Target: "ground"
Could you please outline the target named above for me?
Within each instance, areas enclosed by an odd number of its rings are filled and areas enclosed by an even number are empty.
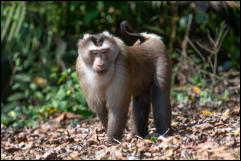
[[[1,159],[79,159],[154,159],[236,159],[240,159],[240,82],[238,81],[230,90],[230,99],[224,103],[213,102],[205,108],[198,105],[193,97],[193,103],[185,104],[172,103],[172,126],[174,130],[173,135],[168,137],[162,136],[156,137],[152,136],[144,139],[140,137],[131,135],[131,125],[129,120],[123,135],[122,141],[115,144],[111,144],[107,142],[106,134],[102,127],[98,118],[94,117],[83,119],[82,116],[73,114],[68,112],[60,114],[52,115],[48,122],[39,121],[39,124],[35,127],[14,128],[1,125]],[[153,133],[155,129],[153,122],[152,112],[149,121],[149,133]],[[74,118],[77,118],[81,121],[77,124],[70,121]],[[199,93],[198,89],[194,87],[194,92]]]

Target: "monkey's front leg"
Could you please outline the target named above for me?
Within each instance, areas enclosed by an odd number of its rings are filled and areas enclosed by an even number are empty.
[[[100,106],[96,109],[96,113],[100,120],[106,132],[107,132],[107,128],[108,118],[108,112],[105,106],[103,105],[101,106]]]
[[[107,134],[110,140],[114,138],[115,139],[120,140],[126,124],[128,111],[128,104],[123,105],[120,104],[114,107],[110,107],[109,110],[108,115],[108,119]]]

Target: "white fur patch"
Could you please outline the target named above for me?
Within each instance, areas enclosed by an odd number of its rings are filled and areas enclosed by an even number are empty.
[[[87,33],[85,34],[84,34],[83,38],[84,40],[88,38],[89,37],[91,36]]]
[[[152,38],[160,40],[162,40],[162,37],[152,33],[148,33],[144,32],[140,34],[147,38]]]
[[[110,37],[114,39],[116,41],[118,42],[116,43],[123,44],[124,44],[122,40],[117,37],[112,35],[112,34],[109,33],[109,31],[103,31],[102,34],[108,37]]]
[[[96,78],[96,75],[93,71],[93,70],[88,67],[84,64],[85,71],[85,75],[88,82],[88,83],[92,85],[92,86],[96,84],[96,80],[95,82]]]
[[[113,75],[115,70],[114,67],[115,66],[110,66],[106,74],[104,75],[100,75],[97,73],[93,71],[92,67],[88,67],[84,62],[82,67],[85,73],[83,79],[86,81],[84,81],[86,84],[89,92],[94,92],[98,89],[104,85],[108,84],[112,78],[111,76]]]
[[[109,37],[113,36],[109,33],[110,32],[106,30],[101,33],[104,35]]]

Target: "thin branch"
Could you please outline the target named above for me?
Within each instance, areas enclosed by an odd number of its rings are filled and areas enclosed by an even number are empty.
[[[182,46],[182,53],[185,58],[187,57],[187,55],[186,51],[188,40],[187,39],[189,36],[191,26],[192,22],[193,15],[191,14],[189,14],[188,24],[187,29],[185,34],[184,39],[181,46]]]
[[[213,72],[214,69],[212,61],[211,62],[211,57],[209,55],[208,60],[211,66]]]
[[[213,44],[211,45],[215,45],[215,41],[211,38],[210,33],[210,32],[207,28],[208,37],[209,41]]]
[[[176,31],[178,19],[178,5],[174,4],[172,5],[171,6],[172,12],[174,13],[173,16],[172,23],[172,27],[171,38],[169,44],[169,54],[171,54],[173,50],[173,46],[176,36]]]
[[[67,48],[67,43],[61,39],[57,38],[56,41],[57,45],[59,49],[58,53],[56,55],[56,61],[59,67],[61,68],[62,72],[66,70],[66,67],[64,61],[63,62],[62,57],[65,52]]]
[[[223,41],[229,31],[230,27],[227,27],[226,31],[224,33],[222,39],[221,37],[221,41],[218,47],[220,49]]]
[[[202,44],[198,41],[195,42],[200,46],[198,47],[200,47],[206,51],[212,54],[215,54],[212,52],[214,51],[210,49],[206,46]]]
[[[210,72],[208,72],[204,70],[200,69],[200,72],[204,74],[209,76],[211,79],[212,80],[216,80],[218,81],[214,81],[212,84],[213,86],[217,83],[224,80],[226,78],[223,76],[221,77],[214,74]]]
[[[187,39],[188,41],[193,48],[199,55],[203,61],[204,62],[206,62],[206,60],[202,55],[201,53],[192,42],[188,37]]]
[[[223,33],[224,28],[225,30],[226,25],[224,24],[223,26],[221,23],[220,31],[219,31],[217,39],[215,39],[216,44],[215,42],[215,49],[217,47],[220,42],[221,37]]]

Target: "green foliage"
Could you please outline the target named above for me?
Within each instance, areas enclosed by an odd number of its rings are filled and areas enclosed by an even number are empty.
[[[202,91],[200,95],[200,105],[202,106],[206,104],[208,102],[212,102],[213,101],[212,98],[212,91],[210,89],[206,89]]]
[[[1,122],[4,124],[8,124],[9,122],[13,122],[13,126],[23,126],[36,125],[36,121],[40,118],[47,120],[48,117],[52,115],[51,111],[60,112],[70,111],[78,114],[82,114],[85,118],[91,115],[91,111],[89,109],[79,85],[77,77],[75,72],[70,69],[66,69],[68,70],[64,71],[56,82],[58,82],[59,86],[49,86],[42,88],[38,86],[37,82],[30,82],[29,79],[22,79],[25,81],[18,81],[19,86],[20,87],[16,89],[16,84],[12,87],[14,91],[19,91],[8,97],[9,104],[3,106],[4,113],[2,113]],[[23,100],[32,101],[32,103],[26,103],[31,104],[37,103],[38,105],[19,106],[19,104],[27,104],[22,102]],[[52,73],[51,72],[51,78],[56,80],[57,76]],[[20,119],[23,114],[27,118],[23,120]],[[28,87],[25,83],[27,82],[31,84]],[[22,91],[19,88],[25,86]],[[77,123],[76,119],[73,123]],[[23,77],[21,75],[19,78]]]
[[[80,113],[85,116],[89,116],[90,115],[90,111],[84,97],[82,92],[78,83],[78,78],[77,80],[76,72],[72,72],[71,69],[67,69],[67,70],[63,72],[61,77],[58,80],[58,84],[62,82],[64,78],[65,80],[61,86],[57,87],[47,87],[44,91],[45,94],[46,92],[46,97],[45,97],[47,102],[50,102],[51,105],[61,111],[71,111],[76,113]]]
[[[203,24],[204,22],[204,24],[208,23],[209,19],[209,16],[206,12],[197,10],[195,13],[196,14],[195,17],[195,22],[198,24]]]
[[[182,89],[186,89],[187,87],[185,86],[178,89],[171,88],[173,89],[171,89],[172,97],[176,99],[171,99],[171,102],[174,103],[183,104],[187,104],[189,100],[189,97],[187,92]]]
[[[202,76],[199,72],[197,75],[196,73],[193,77],[189,78],[190,82],[197,86],[202,87],[206,84],[206,80],[203,78],[202,77]]]
[[[75,125],[79,123],[81,121],[79,119],[75,118],[70,120],[70,124]]]
[[[196,95],[196,97],[193,97],[193,94],[195,93],[190,93],[186,92],[187,88],[188,87],[184,87],[181,89],[183,89],[182,91],[173,89],[172,92],[172,99],[173,97],[172,103],[182,104],[186,104],[185,105],[192,102],[193,101],[197,101],[200,106],[204,106],[208,104],[209,103],[211,103],[223,101],[227,101],[229,100],[229,96],[230,94],[228,90],[227,89],[221,94],[214,93],[211,89],[207,88],[204,89],[200,94],[201,95]]]
[[[200,100],[199,104],[202,106],[208,103],[217,102],[222,100],[223,101],[228,101],[229,97],[228,98],[229,94],[229,92],[226,88],[224,92],[225,93],[219,94],[215,94],[211,89],[207,88],[203,90],[200,95]]]

